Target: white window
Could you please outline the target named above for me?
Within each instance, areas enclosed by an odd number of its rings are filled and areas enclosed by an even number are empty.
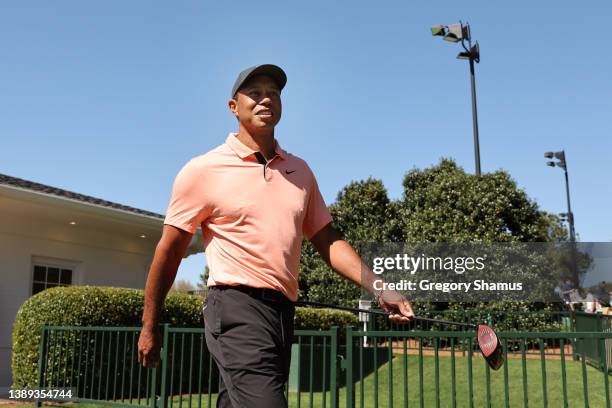
[[[47,288],[59,286],[67,286],[72,284],[73,280],[74,268],[70,266],[65,266],[35,262],[33,265],[32,295],[42,291]]]

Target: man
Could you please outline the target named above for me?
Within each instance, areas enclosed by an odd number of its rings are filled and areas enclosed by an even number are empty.
[[[145,367],[157,365],[161,343],[157,329],[161,305],[173,281],[180,262],[193,233],[201,226],[210,270],[208,282],[209,292],[204,312],[207,345],[219,368],[225,388],[220,390],[217,407],[283,407],[287,404],[282,390],[288,376],[293,328],[294,303],[298,295],[298,275],[300,252],[303,236],[310,240],[323,258],[336,272],[362,286],[377,296],[380,306],[391,313],[390,319],[403,323],[413,317],[411,304],[397,292],[373,290],[373,281],[378,278],[363,263],[351,246],[341,238],[331,225],[332,220],[310,168],[303,160],[281,149],[273,133],[282,113],[281,92],[288,79],[282,69],[274,65],[259,65],[240,72],[232,90],[229,108],[238,121],[239,132],[228,136],[225,144],[191,160],[177,175],[160,242],[157,247],[146,284],[142,331],[139,340],[139,359]]]
[[[570,294],[573,288],[572,282],[568,279],[569,280],[561,281],[560,284],[560,295],[563,300],[564,300],[566,304],[569,304],[570,300]]]
[[[608,293],[609,293],[606,282],[605,281],[601,281],[597,287],[595,295],[598,299],[601,304],[605,304],[609,303]]]

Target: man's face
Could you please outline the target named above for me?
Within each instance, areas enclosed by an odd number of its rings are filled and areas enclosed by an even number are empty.
[[[280,120],[282,111],[282,107],[279,87],[270,77],[259,75],[250,79],[237,93],[234,99],[229,100],[229,107],[232,112],[238,119],[241,124],[251,132],[255,132],[265,129],[273,129]]]

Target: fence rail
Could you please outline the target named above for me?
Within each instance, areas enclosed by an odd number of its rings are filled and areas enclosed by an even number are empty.
[[[612,332],[506,332],[498,333],[505,349],[506,363],[499,371],[492,371],[481,357],[472,331],[358,330],[350,327],[345,330],[334,328],[324,331],[298,330],[295,334],[289,380],[284,389],[290,407],[360,407],[521,406],[610,407],[610,376],[608,370],[612,353],[605,345],[612,343]],[[90,327],[44,326],[41,335],[38,387],[68,387],[76,389],[76,401],[123,407],[198,408],[215,406],[221,380],[216,366],[205,345],[204,328],[178,328],[162,325],[162,350],[159,368],[145,369],[137,363],[137,343],[140,327]],[[592,359],[591,344],[598,344],[598,359]]]
[[[593,315],[588,313],[576,312],[573,313],[568,310],[556,311],[546,310],[540,311],[534,310],[532,311],[520,311],[520,317],[526,321],[525,326],[532,327],[540,327],[539,331],[576,331],[574,325],[575,315]],[[476,312],[470,309],[465,309],[451,310],[448,309],[444,310],[419,310],[415,311],[418,316],[431,318],[464,322],[484,323],[491,326],[500,327],[508,314],[506,310],[495,310],[486,312],[480,311]],[[360,321],[366,320],[365,327],[369,330],[392,330],[401,331],[406,329],[427,331],[432,330],[441,330],[444,326],[430,322],[423,322],[419,321],[409,325],[397,324],[392,323],[386,317],[369,313],[360,313]],[[507,327],[507,330],[516,330],[512,321],[513,327]],[[517,331],[527,331],[526,327],[525,329]],[[604,316],[612,318],[612,316]]]
[[[453,331],[441,332],[369,331],[357,331],[348,327],[346,340],[347,355],[354,358],[346,358],[346,406],[397,406],[440,407],[441,405],[478,407],[505,406],[574,406],[578,404],[586,406],[610,407],[610,388],[607,361],[604,355],[599,356],[602,370],[598,371],[587,365],[588,360],[585,354],[572,354],[570,344],[591,341],[599,343],[604,351],[603,342],[612,340],[612,333],[530,333],[512,332],[498,333],[504,347],[506,362],[500,372],[493,372],[479,355],[473,333]],[[377,370],[370,378],[362,372],[361,357],[365,348],[363,337],[371,338],[375,357],[382,349],[387,355],[395,357],[386,366],[386,371]],[[416,359],[410,354],[409,342],[416,342]],[[409,371],[418,374],[418,379],[410,380]],[[534,359],[528,352],[531,348],[538,358]]]
[[[607,339],[602,343],[594,339],[586,339],[576,345],[578,354],[584,354],[588,362],[599,366],[602,370],[604,366],[604,360],[608,369],[612,369],[612,339]],[[589,313],[577,312],[575,318],[575,326],[577,331],[586,332],[612,332],[612,316],[599,313]],[[604,359],[602,359],[602,355],[605,355]]]

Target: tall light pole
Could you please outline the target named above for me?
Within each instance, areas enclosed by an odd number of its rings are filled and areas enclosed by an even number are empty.
[[[544,155],[545,158],[550,159],[556,158],[557,161],[548,160],[546,164],[549,166],[562,168],[564,171],[566,191],[567,211],[568,211],[566,215],[569,224],[569,228],[570,242],[575,242],[576,240],[574,224],[574,217],[571,207],[568,172],[567,167],[567,163],[564,150],[557,152],[546,152]]]
[[[444,40],[452,42],[460,42],[464,50],[457,55],[457,59],[469,60],[471,85],[472,113],[474,138],[475,170],[476,175],[481,176],[479,139],[477,111],[476,92],[475,75],[474,62],[479,63],[480,57],[479,46],[477,42],[472,46],[470,27],[469,24],[458,23],[460,24],[444,25],[438,25],[431,28],[432,35],[437,36],[442,36]],[[467,40],[467,47],[465,43]]]
[[[566,216],[569,224],[569,235],[571,246],[571,259],[574,277],[574,284],[579,285],[576,254],[576,241],[574,217],[571,207],[569,184],[569,181],[566,158],[564,150],[556,152],[545,152],[544,157],[549,160],[546,164],[549,166],[562,168],[564,171],[566,191],[567,210],[567,214],[561,214],[562,216]],[[557,161],[550,160],[555,158]]]

